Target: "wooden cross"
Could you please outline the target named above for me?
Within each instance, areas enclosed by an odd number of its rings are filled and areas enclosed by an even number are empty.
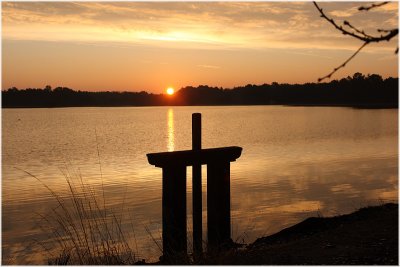
[[[218,247],[227,242],[231,242],[230,205],[230,163],[240,157],[243,148],[235,146],[206,149],[201,149],[201,113],[194,113],[192,116],[192,134],[193,150],[155,153],[146,154],[150,164],[162,168],[162,206],[163,256],[166,258],[177,253],[187,253],[186,185],[186,166],[193,166],[193,237],[194,253],[202,253],[202,208],[201,175],[201,165],[207,164],[207,226],[208,248]]]

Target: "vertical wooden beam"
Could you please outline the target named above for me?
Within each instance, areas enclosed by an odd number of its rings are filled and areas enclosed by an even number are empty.
[[[193,113],[192,116],[192,149],[195,150],[200,150],[201,148],[201,113]]]
[[[202,189],[201,164],[194,164],[192,170],[193,171],[192,186],[193,195],[192,199],[193,221],[193,249],[194,253],[198,255],[202,253]],[[192,113],[192,149],[195,151],[201,151],[201,113]]]
[[[222,245],[231,241],[231,225],[230,220],[231,216],[230,211],[230,162],[228,161],[210,162],[207,166],[207,211],[208,243],[208,248],[213,249],[218,248]]]
[[[163,166],[162,195],[162,210],[163,232],[163,253],[166,260],[176,254],[187,253],[187,233],[186,210],[186,166],[182,165],[173,165]]]

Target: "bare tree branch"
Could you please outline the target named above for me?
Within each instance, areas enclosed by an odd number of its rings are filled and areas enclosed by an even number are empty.
[[[398,28],[389,30],[388,31],[386,35],[374,36],[368,35],[364,33],[356,31],[350,31],[346,30],[343,26],[337,24],[333,19],[329,17],[324,13],[323,9],[319,7],[317,3],[315,1],[313,2],[315,6],[320,13],[322,18],[323,18],[333,25],[334,27],[345,35],[349,35],[364,42],[375,42],[388,41],[392,39],[394,37],[398,35]],[[349,23],[345,21],[344,25],[349,26]],[[356,28],[352,27],[350,27],[354,30]]]
[[[360,11],[369,11],[370,9],[382,6],[387,4],[390,2],[379,2],[381,3],[372,4],[369,6],[362,6],[357,9]]]
[[[398,35],[398,28],[388,30],[378,29],[376,30],[382,35],[378,36],[375,36],[368,34],[352,25],[349,21],[343,21],[343,25],[340,25],[333,20],[332,18],[328,17],[315,1],[313,1],[315,6],[321,15],[321,17],[325,19],[344,35],[348,35],[359,40],[364,41],[360,48],[354,53],[345,61],[340,65],[338,67],[334,68],[332,72],[322,78],[318,78],[318,82],[331,77],[335,73],[340,69],[346,66],[346,64],[350,61],[367,45],[372,42],[377,43],[384,41],[389,41],[393,38]],[[373,4],[369,6],[363,6],[358,9],[367,11],[373,8],[379,7],[384,5],[389,2],[383,2],[381,3]],[[397,55],[398,51],[398,47],[395,52]],[[348,27],[349,29],[344,28]]]
[[[333,70],[332,72],[325,76],[321,78],[318,78],[318,82],[321,82],[323,80],[328,78],[328,79],[336,72],[340,69],[346,66],[346,64],[354,58],[365,46],[369,44],[369,42],[366,42],[353,54],[344,62]]]
[[[386,33],[391,31],[392,30],[382,29],[377,29],[378,32],[386,32]]]
[[[360,30],[358,29],[349,22],[348,21],[344,21],[343,24],[354,30],[356,32],[360,34],[366,38],[375,38],[370,35],[365,33],[364,30]]]

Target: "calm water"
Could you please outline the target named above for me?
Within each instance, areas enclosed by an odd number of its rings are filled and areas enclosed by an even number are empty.
[[[151,260],[157,259],[160,253],[148,231],[157,239],[161,240],[161,169],[149,165],[145,153],[191,149],[191,113],[201,111],[203,122],[203,148],[235,145],[243,147],[242,156],[231,165],[232,236],[234,240],[250,242],[263,235],[271,234],[311,216],[321,215],[325,216],[351,212],[360,207],[385,201],[397,201],[398,191],[398,110],[367,110],[346,108],[316,107],[242,106],[237,107],[171,107],[103,108],[23,109],[2,109],[2,242],[3,260],[15,264],[46,263],[41,248],[32,240],[36,239],[51,245],[52,239],[47,240],[40,226],[38,214],[45,214],[56,206],[55,200],[44,186],[23,171],[27,171],[35,175],[56,192],[62,194],[66,189],[65,172],[76,173],[97,190],[101,191],[103,180],[106,208],[127,219],[123,227],[133,224],[139,255]],[[188,168],[188,215],[191,214],[191,172]],[[206,184],[203,182],[203,213],[206,217]],[[203,181],[207,171],[203,167]],[[189,215],[189,230],[192,221]]]

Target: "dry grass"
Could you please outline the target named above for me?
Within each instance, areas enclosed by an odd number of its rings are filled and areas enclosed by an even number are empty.
[[[48,264],[67,265],[65,264],[78,265],[110,265],[133,264],[137,263],[136,253],[128,240],[136,240],[131,237],[132,229],[128,232],[123,230],[122,225],[122,215],[118,217],[112,212],[106,209],[106,205],[104,197],[104,188],[102,188],[102,195],[98,194],[89,184],[84,183],[81,175],[72,179],[69,173],[63,173],[69,190],[64,194],[57,193],[36,176],[28,172],[23,170],[25,173],[39,181],[49,192],[56,201],[57,205],[47,214],[39,214],[41,219],[40,226],[46,234],[48,233],[53,241],[50,245],[40,241],[36,242],[48,253]]]

